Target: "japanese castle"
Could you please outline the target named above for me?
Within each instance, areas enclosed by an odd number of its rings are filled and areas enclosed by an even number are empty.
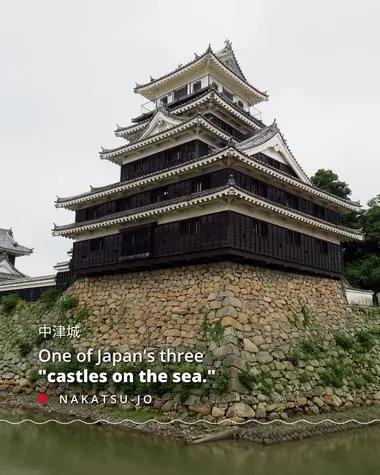
[[[248,82],[227,39],[224,48],[215,53],[211,47],[188,63],[159,78],[151,78],[146,84],[137,84],[134,92],[149,101],[142,114],[132,119],[131,125],[116,128],[115,135],[124,141],[120,147],[100,150],[100,158],[120,166],[120,178],[118,182],[66,198],[57,198],[56,207],[75,211],[75,222],[54,227],[53,234],[73,239],[72,271],[77,275],[106,273],[226,260],[273,266],[286,270],[305,272],[328,277],[340,277],[343,271],[341,241],[362,239],[360,233],[341,226],[341,214],[360,210],[360,204],[337,197],[313,186],[292,153],[275,121],[269,125],[262,123],[256,105],[268,100],[268,95]]]
[[[0,304],[3,297],[10,294],[16,294],[21,298],[28,301],[33,301],[38,300],[45,291],[54,288],[59,291],[65,290],[69,284],[72,274],[70,268],[70,260],[63,262],[57,263],[54,267],[55,274],[32,277],[25,275],[16,268],[16,258],[32,254],[34,250],[19,244],[14,238],[12,229],[8,229],[0,228]],[[71,251],[68,252],[69,257],[71,260]]]
[[[15,267],[15,258],[32,254],[33,249],[21,245],[15,241],[12,229],[6,229],[0,228],[0,283],[7,281],[16,280],[27,277]]]

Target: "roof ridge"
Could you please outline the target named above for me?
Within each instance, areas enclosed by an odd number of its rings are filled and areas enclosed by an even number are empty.
[[[162,173],[165,173],[169,170],[175,170],[184,166],[188,166],[195,162],[213,157],[226,152],[230,149],[230,150],[240,154],[249,159],[261,167],[266,168],[279,174],[298,183],[311,188],[311,189],[316,190],[341,202],[354,206],[361,206],[359,202],[344,199],[315,186],[315,185],[306,183],[297,178],[263,163],[258,160],[253,156],[247,156],[244,152],[229,144],[225,145],[227,146],[216,151],[213,150],[209,153],[201,157],[196,157],[188,162],[179,164],[169,169],[158,170],[143,176],[124,181],[120,181],[112,184],[101,187],[96,187],[101,191],[106,191],[113,188],[117,188],[124,185],[126,186],[131,183],[146,179]],[[91,197],[91,191],[80,194],[64,198],[57,197],[56,204],[68,202],[79,199],[83,197]]]
[[[209,189],[188,195],[173,198],[170,200],[165,201],[161,201],[157,203],[151,203],[147,205],[135,208],[133,208],[123,211],[91,220],[85,221],[78,223],[74,222],[67,225],[60,226],[53,223],[54,227],[53,231],[68,229],[74,225],[78,225],[75,227],[83,227],[89,224],[101,223],[101,222],[135,214],[142,211],[152,209],[159,208],[165,205],[172,204],[178,202],[184,201],[185,202],[211,193],[215,193],[222,190],[230,187],[231,185],[227,184],[213,189]]]
[[[72,223],[60,226],[54,225],[53,232],[62,231],[78,228],[82,228],[92,224],[98,224],[116,219],[125,217],[143,212],[160,208],[173,204],[184,202],[188,202],[203,196],[212,195],[231,188],[264,202],[269,205],[277,207],[295,214],[325,226],[327,226],[337,230],[358,235],[363,235],[360,231],[340,226],[307,214],[303,212],[272,201],[266,198],[238,186],[233,178],[230,178],[226,184],[213,189],[209,189],[188,195],[173,198],[173,199],[157,203],[153,203],[137,208],[131,209],[110,215],[80,223]]]
[[[243,73],[243,78],[234,71],[220,59],[217,55],[213,50],[210,43],[208,47],[204,54],[200,56],[196,56],[193,60],[189,62],[184,65],[180,64],[176,69],[155,79],[151,77],[150,82],[139,84],[136,81],[136,86],[133,91],[137,94],[139,90],[147,87],[162,80],[167,78],[173,74],[182,70],[183,70],[199,61],[205,57],[210,54],[224,67],[241,81],[251,88],[259,94],[267,98],[268,98],[267,91],[262,91],[258,89],[247,81]],[[235,58],[234,52],[233,54],[234,58]],[[241,69],[240,66],[239,64],[239,69]],[[235,59],[237,63],[238,64],[237,60]]]
[[[147,138],[140,141],[139,140],[111,149],[106,149],[103,147],[100,148],[102,149],[100,153],[101,158],[103,159],[102,155],[110,153],[120,152],[124,149],[129,149],[127,148],[131,146],[136,145],[140,142],[142,143],[145,141],[166,133],[178,127],[183,126],[192,122],[199,121],[201,119],[207,122],[209,125],[218,130],[225,135],[229,135],[224,132],[200,113],[190,118],[186,119],[180,124],[175,125],[163,131],[160,131],[152,135]]]

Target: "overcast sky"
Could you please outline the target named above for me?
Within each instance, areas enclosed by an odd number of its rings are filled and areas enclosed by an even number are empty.
[[[195,53],[202,54],[210,42],[215,50],[222,49],[226,37],[230,40],[243,70],[250,83],[270,94],[269,102],[259,105],[266,123],[276,119],[295,156],[310,177],[318,168],[330,168],[352,187],[354,198],[364,203],[380,192],[380,151],[378,147],[380,98],[380,1],[322,0],[315,2],[300,0],[263,1],[259,0],[194,0],[190,2],[150,0],[64,0],[0,0],[0,142],[1,148],[0,227],[12,227],[18,243],[35,248],[34,255],[18,259],[18,268],[29,275],[49,274],[57,261],[66,260],[66,253],[72,246],[72,240],[51,237],[52,223],[64,224],[74,220],[74,212],[54,209],[55,196],[68,196],[89,190],[89,185],[99,186],[119,181],[119,167],[98,157],[101,146],[109,148],[123,143],[112,134],[117,124],[128,125],[131,118],[140,114],[140,105],[146,101],[132,92],[135,82],[143,83],[168,72],[193,59]]]

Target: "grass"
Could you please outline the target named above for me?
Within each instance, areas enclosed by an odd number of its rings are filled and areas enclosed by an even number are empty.
[[[292,362],[294,366],[298,366],[299,362],[303,359],[303,356],[301,352],[297,351],[292,351],[287,355],[287,359],[291,362]]]
[[[18,295],[14,294],[10,294],[3,297],[1,302],[2,304],[2,308],[3,312],[8,314],[15,310],[21,300]]]
[[[136,411],[135,409],[131,409],[123,408],[123,406],[117,406],[113,407],[106,407],[105,410],[123,419],[129,419],[135,421],[146,421],[154,419],[160,419],[161,415],[154,411]]]
[[[320,353],[321,350],[318,344],[314,341],[310,339],[308,340],[303,340],[300,345],[303,352],[308,355],[312,357],[318,357]]]
[[[76,324],[82,323],[82,322],[87,320],[89,316],[89,312],[87,308],[82,308],[80,309],[79,309],[75,317],[74,322]]]
[[[380,327],[375,327],[370,330],[370,332],[375,338],[379,338],[380,336]]]
[[[39,302],[45,306],[47,308],[52,308],[56,303],[60,295],[58,291],[55,289],[49,289],[42,294],[39,300]]]
[[[303,319],[302,323],[305,328],[308,327],[312,326],[313,324],[311,320],[310,314],[306,306],[304,305],[302,305],[301,309],[301,313],[303,317]]]
[[[357,344],[356,340],[353,338],[346,335],[335,335],[335,341],[337,346],[339,346],[346,351],[354,350],[356,348]]]
[[[210,325],[208,315],[208,311],[204,316],[202,327],[203,336],[206,341],[212,341],[216,343],[219,343],[224,334],[224,328],[221,324],[221,321],[219,320],[215,323],[213,327]]]
[[[339,388],[343,386],[343,382],[347,375],[347,367],[340,361],[334,361],[327,367],[321,375],[321,382],[323,386]]]
[[[246,370],[241,370],[238,376],[240,383],[248,389],[253,390],[259,382],[259,378],[250,372]]]
[[[214,391],[218,394],[224,394],[228,392],[228,373],[226,368],[222,367],[220,370],[218,375],[214,382],[213,387]]]
[[[78,304],[78,300],[77,297],[72,296],[68,296],[60,301],[60,303],[63,309],[65,310],[69,310],[77,308]]]
[[[32,383],[33,383],[37,382],[40,378],[40,376],[37,371],[33,370],[35,371],[32,371],[29,377],[29,381]]]
[[[361,331],[356,334],[356,339],[364,351],[370,351],[375,345],[375,341],[373,335],[368,331]]]
[[[19,355],[24,358],[32,351],[33,347],[33,343],[29,340],[20,338],[16,338],[14,342],[14,347],[15,345],[18,349]]]

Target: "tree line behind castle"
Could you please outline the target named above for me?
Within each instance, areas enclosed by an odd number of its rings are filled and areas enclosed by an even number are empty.
[[[344,275],[349,282],[354,286],[373,291],[375,295],[380,292],[380,194],[370,200],[367,204],[367,208],[359,212],[349,213],[343,217],[343,224],[348,227],[356,229],[361,229],[364,235],[364,240],[360,242],[350,241],[343,244],[344,266]],[[340,180],[337,174],[330,170],[319,169],[311,179],[315,185],[329,192],[348,200],[352,192],[348,184]]]

